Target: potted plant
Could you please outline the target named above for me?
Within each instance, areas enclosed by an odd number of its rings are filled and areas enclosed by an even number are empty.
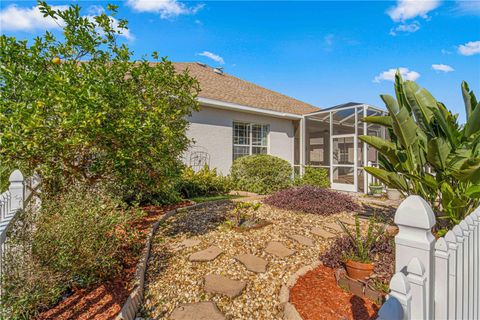
[[[387,196],[389,200],[400,200],[402,197],[403,196],[401,192],[397,189],[391,188],[387,188]]]
[[[351,278],[357,280],[363,280],[369,277],[373,272],[374,264],[373,266],[372,248],[377,242],[379,238],[385,231],[385,227],[378,227],[374,219],[375,218],[370,218],[366,236],[362,236],[359,219],[355,216],[355,232],[350,231],[342,221],[338,221],[340,225],[350,239],[352,245],[352,249],[345,253],[344,257],[347,275]]]
[[[383,191],[383,185],[379,183],[370,183],[369,188],[370,189],[370,193],[374,196],[378,197],[382,195]]]

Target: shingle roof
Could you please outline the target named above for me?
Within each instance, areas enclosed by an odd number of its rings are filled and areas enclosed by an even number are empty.
[[[174,63],[175,68],[180,72],[188,68],[190,74],[198,80],[201,88],[200,97],[252,107],[263,109],[301,115],[321,110],[309,104],[295,99],[271,90],[267,89],[225,73],[221,74],[216,73],[212,67],[195,63]]]

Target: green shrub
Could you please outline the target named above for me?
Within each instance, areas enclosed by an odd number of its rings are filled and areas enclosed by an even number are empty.
[[[3,257],[2,290],[0,309],[5,319],[30,319],[35,317],[41,309],[45,309],[51,306],[57,302],[66,288],[65,279],[61,273],[54,272],[41,264],[39,260],[32,255],[32,239],[34,216],[32,212],[28,210],[27,211],[19,212],[11,223],[8,232],[6,249]]]
[[[245,191],[253,192],[261,194],[267,194],[289,187],[292,183],[291,174],[292,176],[292,168],[288,161],[282,159],[274,156],[262,154],[261,155],[244,156],[235,160],[231,168],[231,175],[235,188]]]
[[[320,188],[329,188],[331,184],[330,183],[329,173],[327,169],[323,168],[316,168],[307,166],[303,175],[301,178],[296,179],[295,184],[298,185],[309,185],[314,186]]]
[[[137,237],[130,225],[131,220],[138,216],[135,212],[127,211],[123,204],[100,191],[72,185],[69,192],[55,196],[43,196],[41,209],[37,212],[29,208],[23,212],[14,220],[8,236],[9,245],[5,254],[1,308],[6,312],[8,319],[31,319],[42,310],[48,309],[57,303],[66,290],[77,287],[85,287],[95,282],[107,279],[115,275],[121,268],[126,255],[136,255],[139,251]]]
[[[191,167],[188,167],[183,170],[179,185],[179,190],[185,198],[190,198],[204,196],[210,196],[227,194],[232,188],[231,178],[216,174],[218,173],[215,168],[211,169],[206,165],[196,173]]]
[[[52,271],[62,273],[67,281],[73,286],[83,287],[95,282],[106,279],[117,273],[121,268],[122,255],[125,254],[125,249],[132,245],[134,233],[128,223],[138,215],[126,210],[122,202],[110,197],[100,190],[94,190],[83,187],[73,187],[68,192],[44,200],[36,225],[36,230],[33,236],[32,250],[34,255],[41,263]]]

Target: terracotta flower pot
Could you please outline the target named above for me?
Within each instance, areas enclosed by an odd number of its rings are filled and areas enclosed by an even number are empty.
[[[372,263],[365,263],[357,262],[352,260],[348,260],[346,263],[346,269],[348,277],[349,277],[356,280],[364,280],[364,279],[369,277],[373,272],[374,267]]]

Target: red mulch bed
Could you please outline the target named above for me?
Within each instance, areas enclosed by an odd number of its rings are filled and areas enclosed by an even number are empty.
[[[75,290],[72,294],[63,300],[54,307],[40,314],[37,318],[38,320],[55,319],[100,319],[98,320],[114,319],[120,311],[130,292],[131,283],[135,273],[137,263],[139,259],[139,255],[133,257],[127,254],[123,264],[123,271],[117,276],[107,282],[95,285],[86,289]],[[165,212],[192,204],[193,203],[187,201],[178,204],[160,207],[154,206],[144,207],[143,209],[147,214],[133,223],[133,227],[139,231],[141,235],[140,240],[142,243],[142,251],[146,237],[150,231],[152,226]]]
[[[299,279],[290,292],[290,302],[293,304],[304,320],[349,319],[361,320],[376,319],[379,307],[370,301],[351,294],[345,291],[337,285],[333,269],[324,266],[321,266],[309,272]]]

